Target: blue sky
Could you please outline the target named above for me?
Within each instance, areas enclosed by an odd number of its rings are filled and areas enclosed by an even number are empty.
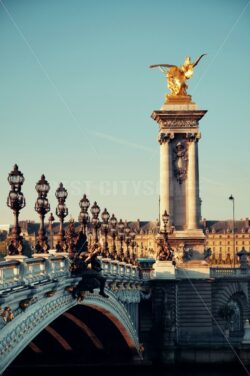
[[[0,119],[1,129],[0,166],[0,223],[12,223],[12,212],[6,206],[8,188],[7,176],[14,163],[18,164],[26,178],[23,189],[28,204],[21,214],[20,219],[39,219],[33,209],[36,196],[34,185],[43,172],[51,184],[49,196],[53,212],[57,203],[53,193],[61,180],[70,193],[67,202],[70,214],[76,219],[79,211],[78,203],[83,193],[87,193],[90,201],[96,200],[102,208],[106,207],[120,218],[149,220],[158,217],[159,147],[157,140],[157,126],[150,117],[152,111],[161,108],[167,88],[164,76],[157,70],[148,69],[149,64],[164,63],[182,64],[186,55],[190,55],[194,60],[203,52],[208,54],[197,66],[194,76],[189,82],[189,92],[200,108],[209,110],[200,124],[202,138],[199,143],[200,184],[202,203],[202,215],[208,219],[224,219],[232,217],[232,203],[227,199],[231,193],[235,196],[236,218],[250,217],[249,131],[250,123],[249,98],[250,74],[249,70],[250,50],[250,5],[248,0],[184,1],[150,0],[42,0],[0,0]]]

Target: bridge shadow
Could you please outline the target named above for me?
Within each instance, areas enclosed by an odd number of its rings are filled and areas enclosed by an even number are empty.
[[[52,374],[55,367],[68,367],[72,366],[77,367],[95,365],[112,365],[132,362],[133,355],[124,338],[120,332],[110,319],[99,311],[88,306],[77,305],[67,311],[52,322],[21,352],[4,373],[4,376],[12,376],[20,373],[27,375],[31,374],[35,375],[42,374],[47,376],[49,368]]]

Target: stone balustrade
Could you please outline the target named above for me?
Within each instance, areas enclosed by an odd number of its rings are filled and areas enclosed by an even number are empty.
[[[100,258],[104,275],[108,277],[111,276],[116,276],[123,277],[127,279],[138,279],[139,277],[139,270],[137,266],[123,262],[121,262],[107,258]]]
[[[246,277],[246,276],[250,277],[250,268],[247,269],[243,268],[229,268],[217,267],[214,267],[210,268],[210,276],[214,278],[218,278],[237,277]]]
[[[4,289],[14,287],[20,286],[22,284],[21,279],[21,274],[20,262],[15,260],[11,261],[0,262],[0,289]]]
[[[27,258],[21,261],[15,260],[0,262],[0,292],[7,289],[17,288],[23,286],[30,286],[42,283],[48,281],[54,281],[66,277],[70,277],[69,264],[70,262],[68,258],[64,256],[54,256],[46,257]],[[108,279],[121,278],[127,280],[139,280],[139,270],[137,266],[105,258],[100,258],[102,266],[102,274]]]

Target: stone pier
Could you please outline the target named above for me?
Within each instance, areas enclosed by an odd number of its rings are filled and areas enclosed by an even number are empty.
[[[170,216],[169,221],[170,228],[175,229],[170,236],[171,244],[175,250],[185,247],[195,248],[198,252],[203,253],[204,245],[204,235],[200,227],[201,212],[200,208],[199,183],[198,152],[198,143],[201,136],[199,128],[199,122],[205,114],[206,110],[199,110],[196,104],[191,101],[191,96],[168,100],[159,110],[154,111],[151,116],[159,125],[160,161],[160,217],[166,209]],[[163,223],[161,223],[161,230],[163,230]]]

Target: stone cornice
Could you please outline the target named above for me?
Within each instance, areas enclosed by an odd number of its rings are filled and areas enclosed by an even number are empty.
[[[198,123],[201,118],[205,115],[207,111],[205,110],[199,110],[177,111],[168,111],[156,110],[151,114],[151,118],[156,121],[159,125],[161,129],[165,128],[166,129],[179,129],[194,128],[198,128]]]

